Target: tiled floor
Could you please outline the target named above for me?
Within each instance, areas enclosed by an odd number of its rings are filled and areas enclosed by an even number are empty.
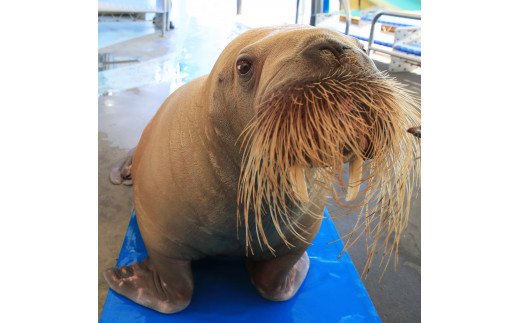
[[[150,22],[148,26],[126,25],[121,22],[99,27],[99,53],[109,54],[115,60],[134,59],[138,61],[114,65],[99,73],[98,107],[99,127],[99,314],[102,308],[108,287],[101,276],[101,271],[114,265],[121,246],[130,215],[131,205],[131,188],[111,185],[108,180],[109,166],[125,155],[127,151],[135,146],[143,129],[165,98],[179,86],[200,75],[208,73],[223,47],[233,38],[248,28],[247,17],[241,17],[237,20],[235,14],[235,1],[190,1],[186,4],[174,6],[176,14],[173,18],[175,26],[163,39]],[[400,250],[400,260],[397,271],[389,268],[380,282],[378,269],[374,268],[364,283],[383,322],[420,322],[420,198],[415,201],[409,226],[402,239]],[[394,74],[401,81],[409,85],[411,90],[420,95],[420,75],[409,73]],[[349,253],[360,272],[366,256],[362,243],[353,247]],[[352,226],[353,218],[341,218],[334,222],[341,233],[347,233]],[[251,21],[251,25],[259,25],[258,18]],[[210,11],[211,15],[201,13],[203,8]],[[292,14],[278,19],[292,19]],[[383,70],[386,65],[378,63]]]

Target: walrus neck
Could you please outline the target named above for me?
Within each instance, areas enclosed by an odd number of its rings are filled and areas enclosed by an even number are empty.
[[[240,146],[237,142],[236,137],[226,124],[217,120],[210,118],[208,124],[206,135],[209,140],[211,137],[212,145],[221,152],[220,156],[230,162],[236,167],[237,173],[239,172],[241,161],[242,155],[240,151]]]
[[[206,126],[206,136],[214,147],[220,150],[219,156],[226,159],[228,163],[231,162],[236,169],[238,175],[241,163],[242,156],[240,144],[238,141],[240,130],[229,120],[234,120],[233,111],[229,106],[225,106],[217,100],[213,99],[208,102],[209,117]]]

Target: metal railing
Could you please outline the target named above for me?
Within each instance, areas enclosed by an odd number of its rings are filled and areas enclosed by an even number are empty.
[[[346,25],[345,31],[345,35],[348,35],[349,33],[350,26],[351,20],[351,14],[349,1],[345,0],[340,0],[341,5],[342,4],[345,11]]]
[[[169,12],[169,1],[167,0],[163,0],[163,8],[162,25],[161,36],[164,37],[165,37],[165,33],[168,27],[167,26],[167,19],[168,17],[167,16]]]
[[[132,8],[131,6],[126,8],[107,9],[106,7],[100,9],[98,6],[98,21],[103,21],[102,17],[109,17],[119,19],[115,21],[120,21],[123,16],[128,16],[134,21],[141,20],[136,18],[138,14],[153,13],[158,14],[162,14],[162,23],[161,36],[165,37],[165,31],[170,30],[168,21],[169,21],[170,10],[171,4],[170,0],[162,0],[162,9],[159,9],[157,5],[154,9],[148,7],[142,8],[144,7]]]
[[[311,5],[311,11],[310,26],[316,26],[316,19],[317,15],[323,13],[323,0],[312,0]],[[346,21],[345,34],[348,35],[349,33],[349,29],[351,21],[351,13],[350,8],[349,1],[345,0],[339,0],[341,6],[342,5],[345,12]],[[300,0],[297,0],[296,15],[296,23],[298,23]]]
[[[414,55],[411,55],[400,53],[399,52],[386,50],[381,48],[373,47],[374,37],[375,25],[381,16],[389,16],[405,18],[419,20],[421,20],[421,15],[419,14],[401,12],[389,11],[381,11],[376,14],[372,20],[370,34],[368,42],[367,53],[369,56],[371,50],[381,52],[389,55],[408,60],[420,63],[422,58],[418,57],[414,57]]]

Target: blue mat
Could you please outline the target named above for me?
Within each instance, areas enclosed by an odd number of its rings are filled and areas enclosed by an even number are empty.
[[[242,260],[222,258],[198,261],[192,264],[195,284],[195,289],[191,303],[187,309],[175,314],[165,315],[141,306],[109,290],[101,317],[100,322],[287,322],[381,322],[371,301],[348,254],[344,254],[339,260],[338,256],[343,247],[341,241],[330,243],[338,238],[338,234],[328,213],[325,208],[325,218],[314,242],[308,249],[311,264],[307,277],[297,294],[291,300],[284,302],[273,302],[263,299],[252,285]],[[146,250],[139,231],[134,213],[133,212],[118,261],[117,266],[126,265],[146,257]]]

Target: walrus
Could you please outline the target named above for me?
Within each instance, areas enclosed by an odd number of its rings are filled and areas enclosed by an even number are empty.
[[[200,77],[182,86],[167,98],[144,130],[135,150],[111,171],[110,179],[116,184],[126,181],[133,184],[135,214],[149,257],[129,266],[105,270],[104,277],[114,291],[140,304],[163,313],[175,313],[189,306],[194,285],[190,262],[206,257],[219,256],[244,257],[252,283],[264,298],[274,301],[283,301],[295,296],[309,269],[309,259],[306,250],[318,231],[327,199],[332,197],[347,215],[359,211],[359,221],[348,241],[356,241],[363,232],[374,241],[368,246],[370,255],[367,266],[375,253],[381,249],[387,254],[397,254],[399,237],[406,226],[412,192],[417,183],[419,143],[407,130],[419,123],[420,115],[415,99],[396,81],[376,68],[358,40],[330,30],[307,26],[285,26],[249,30],[234,39],[221,53],[209,75]],[[348,166],[349,180],[343,178]]]

